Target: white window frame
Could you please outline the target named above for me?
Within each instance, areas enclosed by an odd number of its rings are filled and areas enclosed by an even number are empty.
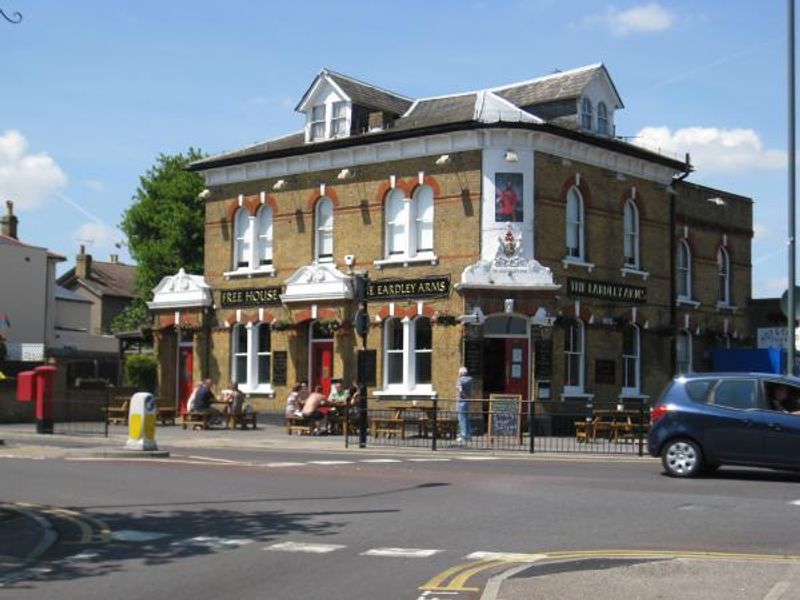
[[[389,337],[388,333],[389,327],[393,327],[399,317],[389,317],[384,321],[383,338],[383,389],[375,393],[376,396],[431,396],[435,395],[432,383],[418,384],[416,380],[416,357],[419,352],[425,352],[430,354],[432,360],[432,349],[420,350],[416,348],[416,320],[421,319],[428,319],[430,325],[429,317],[418,316],[412,319],[407,316],[399,320],[401,324],[403,341],[402,352],[403,375],[401,383],[389,383],[389,372],[388,363],[389,353],[399,353],[398,349],[389,351]],[[431,346],[433,346],[433,329],[431,329]],[[431,365],[431,375],[433,376]]]
[[[438,260],[434,248],[424,249],[418,247],[418,240],[422,238],[421,231],[428,223],[431,228],[431,241],[435,248],[435,199],[432,188],[426,185],[419,185],[409,199],[402,188],[396,187],[389,191],[384,204],[384,234],[385,240],[384,259],[373,261],[378,268],[388,264],[406,264],[428,262],[435,265]],[[422,192],[430,193],[431,201],[430,219],[426,219],[419,212],[419,203],[417,199]],[[393,246],[395,228],[402,228],[404,233],[397,247]],[[399,206],[403,207],[396,211],[390,209]]]
[[[334,205],[332,199],[326,196],[322,196],[317,202],[315,206],[315,243],[314,254],[316,262],[321,262],[330,263],[334,262],[334,254],[335,250],[334,243],[334,226],[335,222]],[[323,224],[321,215],[322,209],[326,205],[330,207],[330,222],[327,224]],[[330,255],[322,255],[320,252],[326,239],[330,239],[330,245],[331,251]]]
[[[331,138],[341,137],[345,137],[349,134],[348,121],[348,102],[344,101],[336,101],[331,104],[329,129]],[[337,131],[337,126],[341,124],[341,131]],[[340,111],[337,117],[337,109]]]
[[[584,97],[581,102],[581,126],[586,130],[591,131],[593,127],[592,102],[588,97]]]
[[[719,288],[718,292],[719,294],[717,306],[724,307],[730,306],[731,302],[730,256],[726,248],[722,247],[718,247],[717,256],[718,276]]]
[[[625,326],[622,331],[622,387],[621,394],[624,396],[636,396],[640,394],[641,388],[641,332],[639,327],[632,323]],[[632,333],[633,347],[631,353],[626,353],[626,349],[625,339],[626,333]],[[632,383],[627,378],[628,366],[631,362],[633,365],[633,374],[634,378],[633,385],[625,385]]]
[[[572,186],[567,193],[565,212],[565,261],[584,263],[586,257],[585,244],[585,214],[583,197],[577,186]],[[573,248],[568,246],[571,228],[574,228],[578,248]],[[577,202],[577,221],[570,221],[570,205]],[[577,254],[573,253],[577,250]]]
[[[636,270],[640,270],[640,223],[638,207],[632,198],[626,201],[624,208],[623,255],[623,264],[624,268]],[[628,245],[631,245],[632,257],[628,257]]]
[[[222,274],[226,278],[248,276],[255,274],[263,274],[270,275],[275,273],[273,262],[274,237],[273,233],[274,219],[271,206],[264,204],[259,209],[255,217],[250,215],[245,207],[240,207],[234,215],[233,228],[233,251],[232,270]],[[245,250],[244,264],[239,265],[239,256],[243,246]],[[265,222],[264,215],[270,217]],[[265,262],[261,263],[263,254]]]
[[[420,185],[413,191],[412,208],[414,215],[414,249],[413,256],[431,256],[434,254],[435,236],[435,206],[433,189],[427,185]],[[419,210],[421,209],[419,198],[424,193],[430,195],[430,207],[429,218]],[[420,246],[423,235],[423,230],[426,225],[430,225],[431,248],[421,248]]]
[[[678,301],[692,302],[692,253],[686,238],[679,240],[676,261],[676,291]],[[685,258],[685,264],[683,264],[682,258]],[[682,293],[681,287],[684,288]]]
[[[597,106],[597,129],[598,133],[605,135],[609,135],[610,131],[609,127],[608,112],[605,102],[600,101]]]
[[[255,224],[256,242],[256,257],[253,270],[272,269],[273,264],[274,218],[272,207],[267,204],[265,204],[260,207],[256,216]]]
[[[273,390],[271,382],[271,331],[270,324],[265,322],[238,324],[234,325],[231,331],[231,378],[236,381],[242,393],[272,394]],[[259,384],[259,358],[265,356],[270,357],[270,365],[267,375],[267,381]],[[266,328],[270,347],[267,351],[259,347],[259,328]],[[246,347],[243,351],[239,344],[239,333],[241,326],[247,330],[247,340]],[[237,358],[246,356],[246,373],[242,374],[237,367]]]
[[[308,137],[309,141],[319,141],[327,138],[327,122],[326,118],[327,108],[326,104],[313,105],[308,114],[309,122],[309,132]],[[321,116],[319,113],[321,110]]]
[[[563,396],[585,395],[585,327],[582,321],[578,319],[571,319],[566,325],[564,329],[564,344],[563,348],[564,364],[564,383]],[[570,369],[571,359],[574,355],[578,357],[578,385],[568,385],[570,378]],[[572,348],[572,333],[573,327],[577,333],[577,348]]]
[[[248,212],[244,207],[239,207],[234,215],[233,225],[234,235],[232,271],[247,271],[251,270],[252,256],[252,231],[253,225],[252,220]]]
[[[692,336],[691,332],[685,329],[683,329],[676,332],[675,345],[675,364],[676,374],[684,374],[693,372],[693,349]],[[680,342],[681,339],[685,340],[685,360],[682,361]],[[682,363],[685,363],[686,367],[685,369],[681,369]]]

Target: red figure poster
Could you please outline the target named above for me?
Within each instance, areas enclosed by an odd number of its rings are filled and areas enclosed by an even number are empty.
[[[495,222],[523,222],[523,173],[495,173]]]

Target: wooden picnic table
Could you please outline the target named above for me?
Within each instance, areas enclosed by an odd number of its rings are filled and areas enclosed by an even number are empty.
[[[624,441],[635,441],[638,437],[640,431],[645,435],[649,429],[648,414],[637,410],[595,410],[591,416],[581,421],[575,421],[576,438],[579,443],[593,441],[599,438],[615,442]]]

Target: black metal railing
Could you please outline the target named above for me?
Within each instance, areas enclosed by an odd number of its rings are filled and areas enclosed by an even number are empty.
[[[77,435],[108,436],[108,423],[107,418],[110,394],[106,389],[68,389],[61,392],[56,393],[53,405],[53,433],[65,435]]]

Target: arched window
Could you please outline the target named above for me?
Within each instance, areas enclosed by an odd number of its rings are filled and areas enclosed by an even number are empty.
[[[587,130],[592,130],[592,104],[589,98],[584,97],[581,104],[581,123],[583,128]]]
[[[414,385],[427,384],[431,384],[432,366],[432,333],[430,320],[426,317],[418,317],[413,320],[414,328]]]
[[[257,251],[258,263],[257,267],[264,267],[272,265],[273,259],[273,221],[272,208],[266,204],[259,209],[256,220],[257,242]]]
[[[583,200],[579,191],[576,187],[572,187],[567,194],[566,211],[566,257],[583,260],[585,255],[584,242],[584,211]]]
[[[692,292],[691,285],[691,279],[692,261],[691,252],[687,240],[683,239],[678,242],[676,261],[676,284],[677,294],[679,299],[687,300],[691,299]]]
[[[635,269],[639,269],[640,265],[639,256],[640,241],[639,230],[639,214],[638,209],[633,199],[626,200],[624,211],[624,266]]]
[[[390,318],[385,321],[384,328],[384,342],[385,354],[384,367],[385,373],[384,378],[386,387],[396,385],[402,385],[404,382],[404,352],[405,348],[404,331],[403,323],[398,318]]]
[[[717,252],[717,259],[719,286],[719,296],[718,303],[721,305],[729,305],[731,300],[730,295],[730,259],[726,248],[720,247]]]
[[[318,262],[332,262],[334,249],[334,220],[333,203],[331,199],[326,197],[321,197],[317,203],[315,209],[315,225],[316,229],[315,250],[315,257]]]
[[[583,393],[584,389],[584,352],[585,344],[583,323],[576,319],[571,319],[566,325],[564,331],[564,395],[579,393]]]
[[[241,324],[237,324],[232,328],[231,333],[232,371],[231,379],[241,384],[245,384],[248,380],[248,330],[246,326]]]
[[[604,102],[599,102],[597,108],[597,128],[598,132],[604,135],[609,135],[609,126],[607,108]]]
[[[691,333],[686,330],[681,330],[676,333],[675,345],[676,363],[676,372],[679,374],[692,372],[692,342]]]
[[[387,257],[398,256],[402,256],[407,254],[408,241],[406,202],[404,191],[400,188],[394,188],[389,194],[386,200],[385,207],[386,229],[386,251]]]
[[[260,386],[270,383],[271,347],[271,332],[269,323],[261,323],[257,326],[256,345],[256,383]]]
[[[422,185],[417,188],[414,192],[413,199],[415,218],[415,222],[416,254],[429,253],[433,253],[434,217],[434,197],[433,190],[430,186]]]
[[[233,266],[234,270],[250,268],[250,262],[252,243],[252,225],[250,217],[246,209],[240,207],[235,214],[234,219],[234,255]]]
[[[634,324],[629,324],[623,328],[622,369],[622,394],[638,394],[640,391],[641,355],[640,336],[640,329]]]

